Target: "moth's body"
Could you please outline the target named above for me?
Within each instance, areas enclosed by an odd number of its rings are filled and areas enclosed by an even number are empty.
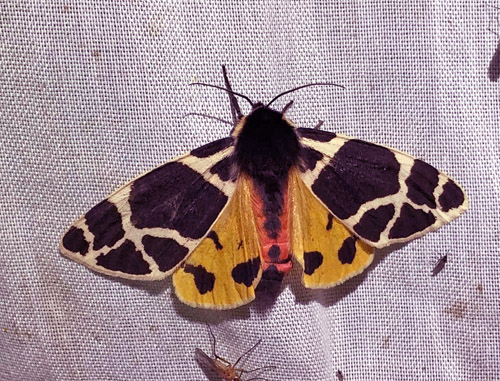
[[[253,109],[247,116],[238,117],[230,136],[202,146],[139,177],[120,188],[75,222],[62,237],[60,247],[62,253],[96,271],[109,275],[138,280],[158,280],[172,274],[175,291],[180,300],[192,306],[219,309],[234,308],[254,300],[256,286],[274,290],[278,289],[284,276],[292,269],[292,256],[303,270],[303,284],[309,288],[333,287],[362,272],[372,262],[374,249],[408,241],[434,230],[456,218],[467,209],[468,203],[465,193],[453,180],[427,163],[397,150],[317,129],[294,127],[281,112],[259,104],[252,104]]]
[[[285,119],[281,113],[258,104],[254,109],[251,114],[242,120],[233,133],[236,140],[235,151],[236,160],[240,172],[249,177],[252,183],[252,210],[256,222],[263,261],[263,271],[259,287],[266,289],[276,289],[285,275],[289,273],[292,267],[292,256],[289,250],[288,219],[288,212],[290,208],[288,194],[288,181],[290,169],[298,164],[299,158],[299,142],[293,126]]]

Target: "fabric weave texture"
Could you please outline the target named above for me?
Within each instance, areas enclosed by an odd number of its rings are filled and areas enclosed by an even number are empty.
[[[500,380],[500,281],[500,84],[488,81],[487,68],[499,39],[487,29],[500,30],[497,20],[500,11],[481,1],[332,2],[328,1],[137,1],[67,0],[15,1],[0,1],[0,380],[203,380],[208,378],[193,357],[197,346],[210,355],[210,338],[205,322],[210,323],[217,337],[219,354],[233,361],[260,338],[262,342],[243,365],[247,369],[273,364],[277,368],[263,375],[270,380],[336,380],[339,369],[347,380]],[[302,287],[298,265],[286,279],[278,299],[265,310],[256,303],[230,311],[196,310],[177,301],[170,279],[159,282],[132,282],[99,275],[58,254],[59,237],[71,223],[123,183],[193,148],[228,135],[231,127],[216,120],[184,114],[195,112],[232,120],[227,95],[214,89],[187,85],[195,80],[223,86],[221,64],[226,64],[233,89],[263,102],[288,89],[312,82],[334,82],[347,88],[311,87],[282,98],[275,103],[277,110],[293,99],[288,116],[298,127],[313,127],[322,119],[324,129],[393,147],[420,158],[453,177],[468,192],[470,209],[453,223],[408,244],[376,252],[374,263],[361,275],[333,289],[312,291]],[[431,278],[434,262],[447,253],[448,262],[441,273]]]

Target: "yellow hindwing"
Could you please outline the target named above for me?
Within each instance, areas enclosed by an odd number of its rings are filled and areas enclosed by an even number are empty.
[[[207,236],[193,252],[186,261],[173,275],[173,282],[177,296],[184,302],[192,306],[217,309],[225,309],[234,308],[252,301],[255,297],[255,288],[260,280],[261,272],[261,262],[260,249],[255,222],[252,212],[250,193],[251,189],[248,177],[240,174],[234,194],[228,205],[223,211]]]
[[[328,209],[315,197],[300,178],[294,169],[290,174],[289,190],[290,226],[291,251],[304,270],[303,283],[307,288],[325,288],[337,285],[362,272],[373,261],[373,248],[358,239],[330,213]]]

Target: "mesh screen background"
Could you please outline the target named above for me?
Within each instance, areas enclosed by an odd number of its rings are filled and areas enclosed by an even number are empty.
[[[0,1],[0,194],[0,380],[205,380],[207,376],[193,359],[196,346],[210,354],[210,339],[205,322],[212,324],[220,354],[232,361],[261,338],[262,343],[243,366],[249,368],[274,364],[277,369],[264,374],[269,380],[335,380],[337,369],[349,380],[499,379],[500,327],[499,323],[500,159],[499,105],[500,83],[489,82],[486,70],[499,41],[487,28],[499,28],[496,18],[500,11],[481,2],[375,1],[260,1],[47,1]],[[397,148],[424,160],[452,176],[468,193],[471,208],[464,216],[437,231],[396,249],[378,251],[373,264],[361,275],[331,290],[310,291],[301,286],[298,265],[284,281],[284,290],[269,310],[258,310],[252,304],[232,311],[201,311],[182,305],[173,294],[170,278],[161,282],[133,282],[102,276],[58,254],[58,239],[69,224],[125,181],[184,152],[228,134],[231,127],[206,118],[183,116],[194,111],[231,120],[227,95],[213,89],[188,86],[193,80],[223,85],[220,65],[226,63],[233,88],[257,100],[268,100],[280,92],[305,83],[331,81],[347,86],[345,90],[325,87],[308,88],[279,100],[276,109],[295,99],[288,115],[298,127],[314,127],[320,119],[326,122],[321,128]],[[448,253],[449,263],[437,277],[429,276],[436,259]]]

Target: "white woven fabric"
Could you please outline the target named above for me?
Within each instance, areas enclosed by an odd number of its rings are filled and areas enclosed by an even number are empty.
[[[332,2],[328,1],[107,1],[98,0],[6,1],[0,2],[0,380],[201,380],[208,378],[193,359],[196,346],[210,353],[210,340],[205,321],[214,326],[221,355],[233,360],[260,339],[264,340],[244,366],[276,365],[276,370],[264,373],[269,380],[336,380],[339,369],[347,380],[500,380],[499,272],[500,268],[500,84],[488,81],[487,68],[499,39],[486,29],[496,27],[497,10],[486,6],[483,1]],[[182,116],[190,112],[201,112],[230,120],[228,96],[213,89],[187,86],[192,80],[223,85],[220,64],[227,65],[233,88],[257,100],[266,100],[286,89],[311,82],[330,81],[346,86],[346,90],[325,87],[309,88],[279,100],[277,109],[293,98],[295,102],[288,114],[297,126],[312,127],[323,119],[325,129],[398,148],[422,159],[451,175],[469,193],[470,210],[456,221],[405,246],[378,253],[368,271],[341,286],[326,291],[309,291],[301,285],[298,267],[286,278],[281,296],[269,310],[259,310],[250,305],[231,311],[221,312],[191,309],[175,299],[170,280],[155,283],[125,281],[99,275],[59,255],[57,242],[66,227],[122,183],[190,149],[229,134],[230,127],[210,119]],[[430,276],[434,261],[446,253],[450,261],[437,277]]]

